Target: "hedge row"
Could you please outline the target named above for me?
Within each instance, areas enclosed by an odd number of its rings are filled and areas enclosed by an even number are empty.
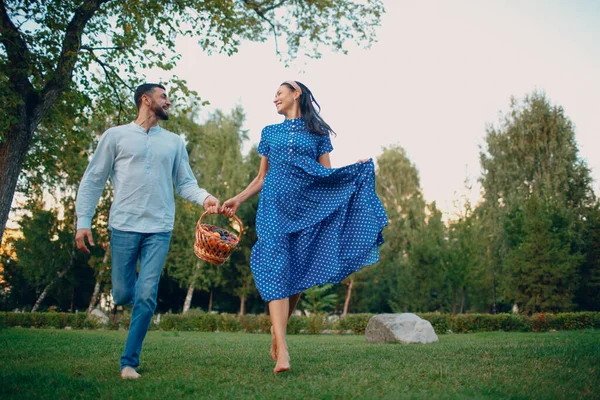
[[[578,312],[576,313],[538,314],[530,316],[511,314],[466,314],[454,315],[435,313],[417,314],[430,322],[438,334],[503,331],[508,332],[536,332],[558,330],[600,329],[600,312]],[[154,316],[150,330],[180,331],[223,332],[270,332],[270,321],[267,315],[206,314],[194,312],[185,315],[179,314],[166,314]],[[111,329],[128,328],[130,318],[122,316],[118,321],[103,325],[83,313],[22,313],[0,312],[0,327],[52,328],[93,329]],[[317,334],[326,332],[364,334],[369,320],[374,314],[351,314],[343,319],[314,315],[308,317],[292,316],[288,325],[288,334],[302,333]]]

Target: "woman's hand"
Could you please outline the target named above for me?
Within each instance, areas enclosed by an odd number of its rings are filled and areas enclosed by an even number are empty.
[[[367,159],[360,159],[356,162],[358,163],[371,161],[370,160],[370,158],[365,158]]]
[[[234,197],[225,201],[222,205],[220,212],[223,214],[227,215],[228,217],[232,217],[238,210],[242,202],[238,200]]]

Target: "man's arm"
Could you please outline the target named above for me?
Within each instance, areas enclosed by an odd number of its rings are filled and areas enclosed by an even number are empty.
[[[219,200],[212,196],[204,189],[199,187],[195,176],[189,164],[189,158],[183,142],[181,140],[175,162],[174,176],[173,177],[177,193],[183,198],[189,201],[202,205],[210,213],[218,213],[220,206]]]
[[[89,254],[89,250],[85,244],[85,238],[89,240],[90,245],[94,245],[91,229],[91,223],[95,210],[97,204],[106,184],[108,177],[113,169],[116,152],[116,147],[114,143],[114,139],[109,132],[105,132],[101,138],[94,154],[84,174],[78,190],[76,202],[77,227],[76,240],[77,248]]]

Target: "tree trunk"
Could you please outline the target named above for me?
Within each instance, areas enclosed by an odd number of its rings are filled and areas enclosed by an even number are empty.
[[[200,269],[200,262],[199,259],[196,263],[196,266],[189,286],[188,289],[184,303],[183,309],[183,313],[186,313],[189,309],[190,308],[194,290],[195,288],[195,284],[198,273]]]
[[[344,304],[343,312],[341,316],[341,318],[345,318],[347,315],[351,298],[352,289],[354,280],[354,277],[352,277],[347,287],[345,303]]]
[[[73,286],[72,289],[71,301],[70,306],[69,312],[71,312],[72,313],[74,309],[74,305],[75,291],[75,286]]]
[[[100,290],[102,278],[104,273],[106,264],[108,260],[108,256],[111,248],[108,245],[104,254],[102,263],[104,267],[99,271],[93,293],[91,298],[90,303],[86,312],[89,314],[94,308],[97,302]]]
[[[70,268],[72,264],[71,262],[70,264],[59,273],[58,273],[56,278],[55,278],[46,286],[37,300],[34,305],[31,311],[32,313],[37,311],[37,310],[46,296],[48,292],[49,289],[60,279],[67,273]]]
[[[463,314],[464,312],[466,296],[466,288],[463,288],[462,291],[462,297],[461,302],[460,313]]]
[[[214,290],[210,289],[209,301],[208,308],[208,309],[209,314],[212,310],[213,296],[213,291]]]
[[[457,303],[457,293],[455,290],[454,295],[454,300],[452,308],[452,314],[453,316],[456,315]]]
[[[71,256],[69,264],[64,268],[61,272],[57,273],[57,277],[52,280],[44,289],[42,293],[34,305],[31,312],[36,312],[39,307],[46,296],[49,289],[60,279],[65,276],[68,271],[74,266],[75,262],[77,249],[75,241],[76,223],[76,216],[73,221],[73,238]]]
[[[239,314],[241,315],[245,315],[246,313],[246,297],[247,296],[243,295],[241,296],[240,297],[240,309]]]
[[[30,63],[32,56],[26,42],[8,14],[4,0],[0,5],[0,38],[6,58],[5,68],[9,70],[7,82],[3,82],[3,90],[20,102],[13,106],[8,105],[11,116],[17,121],[9,126],[0,143],[0,244],[10,211],[18,178],[26,155],[29,149],[34,132],[53,105],[71,82],[73,70],[79,55],[82,35],[86,25],[106,0],[87,1],[76,9],[65,32],[60,56],[56,59],[56,65],[44,87],[35,89],[30,80],[30,72],[32,67]]]
[[[10,211],[19,175],[33,135],[33,131],[28,130],[26,126],[15,126],[5,134],[4,142],[0,142],[0,242],[1,242]],[[25,115],[19,118],[27,118]]]
[[[194,281],[191,281],[193,282],[189,285],[183,307],[183,314],[185,314],[189,309],[190,308],[194,290]]]
[[[86,312],[89,314],[94,309],[98,299],[101,285],[102,278],[104,271],[105,270],[101,270],[98,275],[90,302]]]
[[[496,314],[497,313],[496,296],[496,279],[495,270],[493,273],[493,299],[492,314]]]

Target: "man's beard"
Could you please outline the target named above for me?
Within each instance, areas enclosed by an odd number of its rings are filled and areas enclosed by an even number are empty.
[[[166,110],[165,110],[155,102],[153,102],[153,104],[152,109],[157,117],[161,120],[168,120],[169,118],[169,116]]]

